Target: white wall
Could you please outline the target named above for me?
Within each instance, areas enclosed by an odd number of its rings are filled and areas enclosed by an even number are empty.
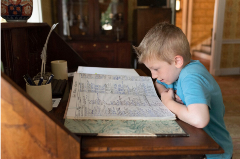
[[[33,10],[32,15],[28,20],[27,22],[38,23],[39,23],[43,22],[42,15],[42,13],[41,0],[33,0]]]

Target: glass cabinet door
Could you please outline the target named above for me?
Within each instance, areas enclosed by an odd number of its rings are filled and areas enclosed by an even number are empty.
[[[60,34],[64,39],[73,40],[107,40],[114,41],[122,39],[127,39],[127,0],[62,0],[58,2],[59,10],[58,12],[59,16],[60,30]]]
[[[116,39],[118,42],[118,40],[123,38],[124,36],[124,23],[126,23],[127,19],[124,18],[124,12],[125,14],[124,5],[124,1],[122,0],[98,0],[98,16],[97,14],[98,17],[96,26],[97,26],[96,30],[97,30],[99,36],[103,36],[111,38],[112,40]]]
[[[62,1],[63,25],[63,35],[68,37],[69,39],[78,37],[82,37],[92,35],[91,26],[89,11],[89,5],[88,0],[64,0]]]

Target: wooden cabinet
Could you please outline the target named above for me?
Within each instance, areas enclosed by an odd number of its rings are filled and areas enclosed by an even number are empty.
[[[171,8],[139,8],[141,9],[136,9],[134,10],[133,21],[134,19],[133,26],[133,36],[134,44],[138,46],[148,31],[150,29],[156,24],[160,22],[167,22],[171,23],[171,17],[172,13]]]
[[[81,40],[83,39],[88,40],[109,40],[114,41],[118,39],[121,40],[127,40],[127,16],[127,0],[67,0],[69,1],[63,0],[58,0],[58,7],[59,33],[62,37],[66,39]]]
[[[131,43],[126,41],[116,42],[91,42],[73,41],[69,41],[68,43],[83,59],[87,62],[89,66],[102,67],[106,67],[125,68],[130,68],[131,66]]]
[[[59,27],[59,33],[62,38],[65,39],[68,44],[87,62],[89,66],[102,67],[112,67],[131,68],[131,57],[132,53],[131,42],[127,42],[127,4],[128,4],[127,0],[60,0],[58,2],[59,13],[58,11]]]

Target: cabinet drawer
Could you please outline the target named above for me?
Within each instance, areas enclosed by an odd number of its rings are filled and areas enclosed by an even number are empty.
[[[123,42],[125,41],[117,42],[89,42],[76,41],[72,41],[68,43],[88,64],[89,66],[102,67],[106,67],[127,68],[131,68],[131,48],[131,42]]]
[[[104,51],[114,51],[115,44],[107,43],[100,43],[96,44],[92,44],[94,45],[98,45],[96,46],[97,50]]]
[[[82,52],[82,51],[86,52],[97,51],[114,51],[115,44],[114,46],[114,44],[104,43],[70,43],[69,45],[75,50],[78,52]]]
[[[116,61],[116,57],[114,53],[114,52],[99,51],[100,52],[83,52],[78,54],[87,62],[89,66],[100,67],[116,67],[117,65]]]
[[[74,50],[78,52],[87,51],[94,51],[97,49],[90,43],[69,43],[69,44]]]

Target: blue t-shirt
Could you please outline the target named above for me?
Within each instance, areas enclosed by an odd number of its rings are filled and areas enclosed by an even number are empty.
[[[191,60],[191,62],[183,68],[181,72],[177,81],[170,85],[164,83],[157,80],[157,82],[163,85],[167,88],[172,88],[177,91],[177,94],[185,105],[187,106],[191,104],[199,103],[208,105],[209,109],[210,116],[210,120],[207,126],[202,129],[217,142],[224,150],[224,154],[208,154],[206,158],[217,158],[230,159],[232,155],[233,149],[232,140],[230,135],[226,128],[223,117],[224,117],[225,109],[223,102],[221,91],[219,86],[211,74],[207,70],[204,65],[202,65],[199,61]]]

